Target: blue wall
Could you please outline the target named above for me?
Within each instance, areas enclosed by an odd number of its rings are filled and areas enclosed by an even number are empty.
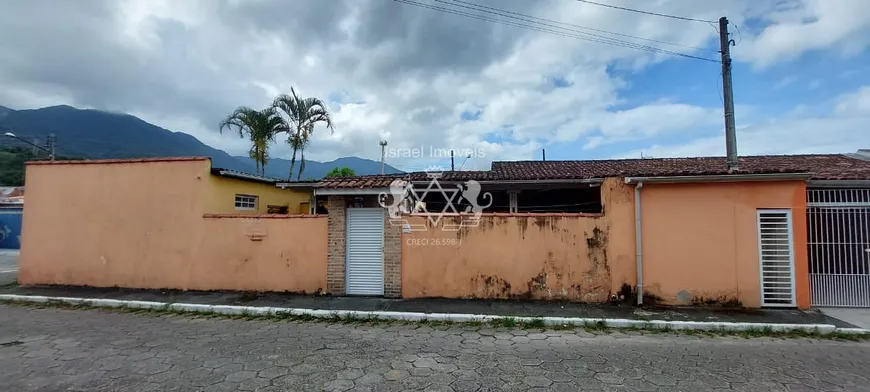
[[[0,207],[0,248],[20,249],[20,240],[22,224],[22,217],[23,207]]]

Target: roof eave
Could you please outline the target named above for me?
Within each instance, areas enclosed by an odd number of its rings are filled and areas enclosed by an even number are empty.
[[[212,173],[219,176],[232,178],[250,181],[253,181],[271,184],[275,184],[277,182],[275,180],[271,180],[266,178],[248,174],[220,169],[213,169]]]
[[[807,182],[807,187],[822,188],[870,188],[870,179],[860,180],[823,180],[811,180]]]
[[[323,185],[319,182],[307,182],[303,183],[295,182],[275,182],[276,187],[283,189],[287,188],[304,189],[316,188]]]
[[[682,183],[705,182],[735,182],[758,181],[781,181],[808,180],[812,175],[812,173],[768,173],[764,174],[728,174],[706,175],[668,176],[625,177],[625,183],[629,184],[644,183]]]

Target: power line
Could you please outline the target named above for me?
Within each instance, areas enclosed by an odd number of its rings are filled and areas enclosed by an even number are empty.
[[[645,11],[629,8],[600,3],[588,0],[576,0],[581,2],[600,6],[632,12],[663,17],[668,18],[690,21],[700,22],[707,23],[711,23],[715,21],[713,21],[691,18],[673,15],[657,13],[653,12]]]
[[[494,23],[517,27],[576,39],[645,51],[655,53],[665,54],[717,63],[720,61],[711,59],[668,50],[660,48],[629,42],[607,37],[603,39],[578,35],[533,25],[514,22],[469,13],[452,9],[421,3],[411,0],[393,0],[397,2],[419,7],[453,14]],[[590,34],[588,33],[580,32],[580,34]],[[556,26],[565,30],[571,30]]]
[[[508,14],[520,16],[531,19],[553,23],[560,25],[569,26],[581,29],[619,36],[629,38],[679,47],[696,50],[711,50],[718,53],[718,51],[712,49],[685,45],[659,40],[646,38],[620,33],[573,24],[550,19],[537,17],[529,15],[468,2],[460,0],[449,0],[455,3],[464,4],[480,8],[478,11],[487,12],[482,9],[502,12]],[[588,33],[583,33],[608,39],[614,38]],[[443,0],[434,0],[438,2],[447,3]],[[461,7],[461,5],[453,4]],[[497,12],[489,12],[497,14]],[[508,15],[501,15],[508,17]]]
[[[525,22],[532,23],[534,27],[545,26],[549,28],[553,28],[565,30],[585,36],[594,37],[597,39],[608,41],[607,42],[595,41],[593,42],[608,43],[617,43],[627,45],[637,46],[637,49],[642,49],[660,51],[675,55],[683,55],[663,49],[610,37],[585,32],[574,29],[559,26],[535,21],[527,18],[544,19],[532,17],[527,15],[519,14],[525,16],[526,18],[521,18],[497,12],[493,12],[481,9],[469,7],[459,4],[452,4],[442,0],[434,0],[434,1],[459,7],[510,18]],[[479,6],[478,5],[457,0],[451,0],[456,3],[472,4],[476,7],[485,8],[495,8]],[[507,12],[502,10],[498,11]]]

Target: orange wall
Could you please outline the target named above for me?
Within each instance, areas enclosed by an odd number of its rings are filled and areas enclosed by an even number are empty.
[[[276,217],[266,216],[248,218],[236,216],[207,217],[202,220],[202,235],[198,244],[197,257],[187,265],[188,289],[208,290],[227,289],[232,290],[287,291],[313,293],[326,289],[327,267],[327,216],[317,216]]]
[[[763,182],[687,184],[647,184],[641,189],[644,275],[644,292],[661,298],[665,303],[684,304],[708,300],[719,302],[737,300],[747,307],[760,307],[760,273],[758,249],[757,208],[793,209],[796,277],[806,274],[805,182],[789,182]],[[809,299],[806,275],[796,280],[799,306],[807,307]]]
[[[484,214],[478,227],[464,229],[459,232],[444,232],[437,228],[422,232],[405,233],[402,237],[402,297],[512,298],[562,299],[595,302],[607,300],[612,293],[618,292],[622,284],[634,285],[634,227],[622,224],[613,226],[610,216],[632,219],[633,203],[632,188],[622,185],[618,180],[609,180],[602,185],[606,215],[588,214]],[[424,217],[410,217],[411,224],[424,223]]]
[[[210,163],[208,159],[176,159],[131,162],[66,162],[27,164],[28,201],[25,207],[19,277],[21,284],[55,284],[149,288],[314,291],[325,286],[326,240],[326,218],[238,219],[203,219],[204,202],[207,198]],[[260,241],[252,241],[245,230],[264,230],[267,235]]]

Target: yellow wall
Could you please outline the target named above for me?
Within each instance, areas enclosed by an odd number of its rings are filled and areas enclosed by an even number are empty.
[[[234,213],[265,214],[269,205],[289,205],[289,214],[309,214],[308,204],[311,190],[302,191],[289,189],[281,189],[272,184],[249,181],[215,175],[210,175],[208,183],[210,187],[205,206],[205,213],[226,214]],[[242,194],[259,196],[257,210],[235,210],[235,194]]]

